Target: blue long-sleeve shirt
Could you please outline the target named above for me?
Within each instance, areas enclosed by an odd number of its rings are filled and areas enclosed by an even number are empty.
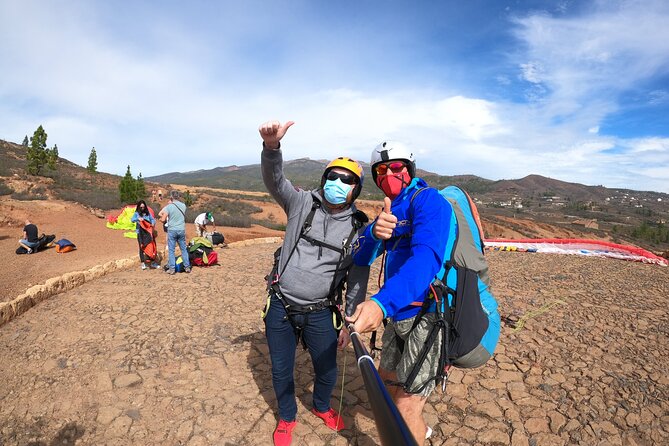
[[[386,249],[385,280],[384,285],[372,299],[382,307],[385,316],[398,320],[410,318],[417,314],[423,301],[428,293],[430,284],[443,265],[451,224],[451,218],[455,218],[450,203],[441,196],[437,190],[430,188],[418,193],[411,204],[411,199],[418,189],[427,187],[427,183],[419,178],[415,178],[392,202],[391,211],[397,218],[397,225],[391,238],[384,242],[373,236],[373,227],[376,222],[368,226],[353,248],[353,259],[357,265],[370,265]]]
[[[140,216],[138,212],[135,212],[131,218],[131,222],[135,222],[136,224],[136,228],[135,232],[139,234],[140,229],[139,224],[140,219],[139,221]],[[155,226],[155,221],[154,217],[152,217],[150,213],[149,213],[142,216],[145,220],[149,221],[152,226]]]

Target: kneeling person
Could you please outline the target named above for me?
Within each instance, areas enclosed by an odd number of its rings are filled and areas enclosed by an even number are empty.
[[[216,228],[214,222],[214,218],[211,212],[200,213],[195,219],[194,222],[196,233],[198,237],[205,237],[209,232],[208,227],[211,222],[214,231]]]
[[[26,249],[28,254],[32,254],[39,243],[38,230],[37,226],[33,224],[28,220],[26,220],[25,225],[23,229],[23,237],[18,241],[19,245]]]

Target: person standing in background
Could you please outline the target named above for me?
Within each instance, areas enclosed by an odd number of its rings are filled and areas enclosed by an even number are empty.
[[[191,273],[191,268],[187,248],[185,226],[185,214],[188,207],[178,199],[182,196],[179,191],[174,190],[170,192],[170,198],[169,202],[159,213],[160,220],[165,223],[169,220],[167,234],[168,256],[168,269],[166,272],[171,275],[175,274],[176,270],[176,263],[175,248],[178,243],[179,245],[184,266],[184,272]]]

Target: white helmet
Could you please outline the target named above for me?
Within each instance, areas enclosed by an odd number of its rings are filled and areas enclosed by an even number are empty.
[[[374,148],[371,158],[371,168],[374,181],[376,184],[376,178],[377,176],[375,168],[376,164],[392,160],[402,160],[406,162],[409,174],[411,178],[415,178],[415,158],[413,152],[404,144],[394,141],[384,141]]]

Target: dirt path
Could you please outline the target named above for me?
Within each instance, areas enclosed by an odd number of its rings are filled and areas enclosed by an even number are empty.
[[[13,226],[0,225],[0,252],[5,253],[5,261],[0,269],[0,301],[11,301],[31,286],[44,283],[49,278],[56,277],[69,272],[86,270],[109,261],[138,256],[137,240],[123,237],[123,231],[111,230],[105,227],[106,220],[97,217],[88,210],[74,203],[55,200],[41,201],[17,201],[0,196],[0,215]],[[40,233],[55,234],[57,240],[61,238],[69,239],[77,246],[77,250],[66,254],[59,254],[52,249],[29,255],[14,255],[26,217],[38,226]],[[271,230],[260,226],[254,226],[250,228],[239,228],[219,227],[218,230],[224,234],[228,242],[271,236],[283,236],[283,232]],[[165,234],[160,230],[157,241],[159,251],[164,248],[166,241]],[[195,228],[190,223],[187,227],[187,237],[195,236]]]
[[[261,278],[269,268],[275,244],[227,248],[220,266],[172,276],[156,271],[127,270],[104,277],[45,301],[0,329],[0,445],[91,444],[120,445],[269,445],[276,418],[269,363],[259,310],[265,298]],[[500,252],[490,254],[492,277],[502,314],[516,323],[503,326],[502,341],[494,359],[481,369],[452,373],[445,395],[432,395],[427,406],[427,420],[436,430],[430,445],[556,445],[577,444],[645,445],[669,443],[669,379],[665,373],[669,357],[669,268],[600,259]],[[351,349],[339,356],[340,379],[332,404],[338,408],[342,370],[346,370],[343,413],[348,429],[335,435],[309,412],[312,371],[308,355],[301,351],[297,354],[298,424],[294,445],[378,445],[378,437]]]

